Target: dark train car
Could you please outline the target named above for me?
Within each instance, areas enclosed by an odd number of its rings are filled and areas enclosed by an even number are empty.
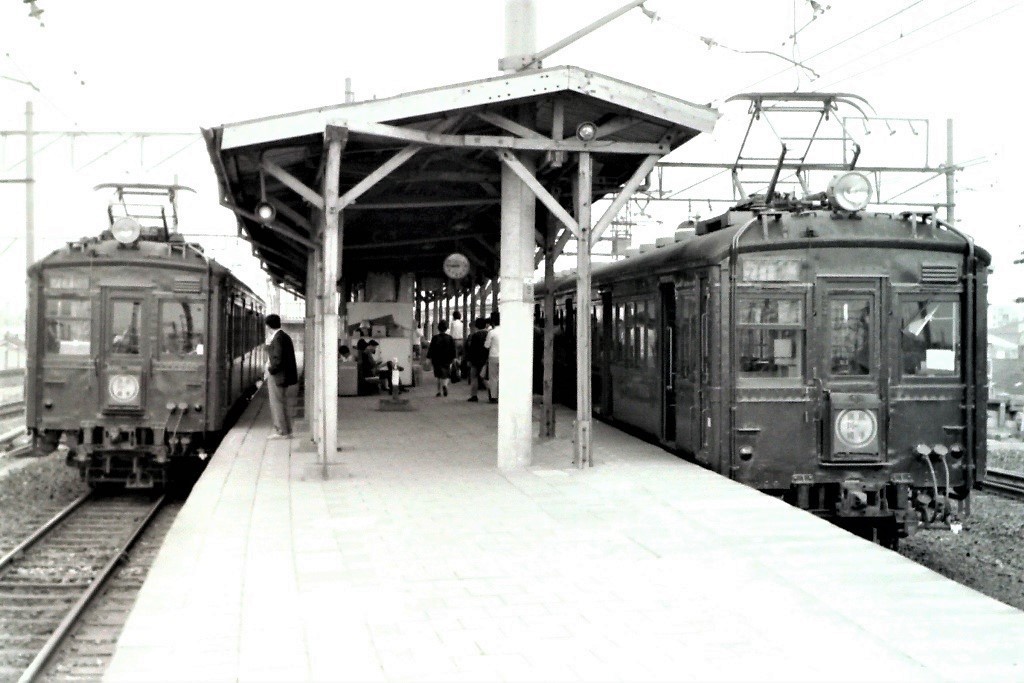
[[[986,466],[986,276],[990,257],[968,237],[928,214],[883,215],[863,212],[870,189],[866,176],[851,172],[838,180],[839,192],[751,205],[697,225],[695,236],[593,270],[593,411],[605,418],[630,427],[720,473],[822,515],[861,526],[892,541],[923,523],[957,523],[957,515]],[[575,400],[573,277],[557,284],[555,383],[563,399]]]
[[[205,256],[197,245],[188,243],[164,226],[151,228],[130,217],[112,218],[112,227],[100,236],[72,242],[32,266],[28,272],[26,419],[39,450],[49,452],[61,441],[67,445],[69,463],[79,467],[88,483],[147,487],[164,485],[178,472],[189,472],[214,447],[242,398],[254,391],[264,364],[263,302],[225,268]]]

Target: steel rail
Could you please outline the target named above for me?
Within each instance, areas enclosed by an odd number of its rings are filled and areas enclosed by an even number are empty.
[[[982,483],[984,489],[1005,495],[1020,500],[1024,500],[1024,474],[998,468],[989,468]]]
[[[128,538],[118,549],[67,614],[30,664],[18,679],[18,683],[32,683],[41,672],[49,659],[74,626],[79,618],[105,582],[113,573],[116,568],[127,556],[127,551],[135,542],[162,507],[166,497],[162,494],[151,507],[149,511],[135,527]]]
[[[92,496],[92,492],[87,492],[56,514],[0,559],[0,572],[17,557],[61,523],[67,517],[87,501]]]
[[[19,400],[0,404],[0,418],[4,418],[16,415],[24,412],[25,406],[24,400],[20,399]]]

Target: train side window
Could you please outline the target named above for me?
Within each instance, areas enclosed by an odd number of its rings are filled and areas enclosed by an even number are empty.
[[[835,295],[829,298],[829,371],[832,376],[863,376],[870,375],[874,365],[871,350],[873,311],[873,297],[864,295]]]
[[[900,345],[902,376],[943,377],[958,376],[960,372],[959,345],[960,316],[958,303],[954,301],[937,301],[924,295],[901,297],[900,304],[901,324]]]
[[[800,383],[803,377],[804,335],[805,337],[803,301],[795,298],[779,298],[740,296],[737,300],[738,381],[741,386],[788,384]]]
[[[140,351],[140,335],[142,302],[137,300],[115,300],[111,302],[110,333],[110,351],[115,354],[138,355]]]
[[[690,286],[681,289],[678,297],[679,309],[677,314],[679,327],[678,354],[679,371],[680,375],[687,378],[696,379],[698,365],[695,361],[698,355],[696,351],[698,335],[697,335],[699,322],[697,313],[698,309],[697,294],[696,288]]]
[[[204,355],[206,342],[205,317],[205,304],[186,301],[163,301],[161,305],[160,315],[161,325],[161,355],[183,356],[188,355]]]
[[[45,353],[49,354],[66,355],[91,355],[91,304],[89,300],[58,298],[51,298],[46,301]]]

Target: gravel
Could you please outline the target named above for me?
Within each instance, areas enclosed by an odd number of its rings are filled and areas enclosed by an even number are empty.
[[[54,514],[87,491],[87,485],[81,481],[78,470],[66,465],[63,452],[55,452],[49,456],[41,457],[9,458],[0,456],[0,555],[4,554]]]
[[[945,576],[1019,609],[1024,609],[1024,554],[1020,551],[1024,543],[1024,503],[981,491],[974,491],[971,514],[965,521],[962,532],[958,535],[942,530],[926,530],[900,542],[901,554]],[[1024,441],[989,441],[989,466],[1024,473]]]

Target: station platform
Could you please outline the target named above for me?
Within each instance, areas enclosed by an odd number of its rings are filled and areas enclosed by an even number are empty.
[[[559,411],[559,439],[535,442],[533,466],[504,474],[496,469],[496,405],[468,402],[464,383],[447,398],[435,398],[432,386],[411,390],[412,412],[379,412],[377,397],[340,399],[340,450],[325,481],[306,439],[270,440],[270,414],[260,393],[218,450],[171,529],[123,631],[105,680],[115,681],[498,681],[866,681],[1024,681],[1024,614],[805,513],[684,461],[601,423],[594,423],[594,467],[581,472],[571,467],[571,413]]]

